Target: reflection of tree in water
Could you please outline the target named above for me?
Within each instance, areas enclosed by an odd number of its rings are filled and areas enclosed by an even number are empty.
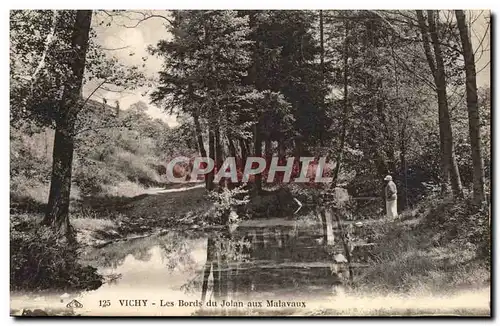
[[[106,249],[96,249],[86,254],[84,259],[93,265],[97,267],[102,267],[107,268],[116,269],[124,263],[125,258],[128,253],[121,252],[120,250],[111,250],[107,251]]]
[[[175,270],[186,271],[195,269],[196,263],[192,256],[193,246],[193,241],[184,233],[170,233],[161,237],[158,244],[161,250],[162,260],[166,265],[169,270]]]
[[[197,293],[202,285],[203,278],[203,274],[201,273],[196,273],[194,277],[190,279],[184,284],[180,287],[180,290],[185,292],[187,294]]]
[[[182,270],[184,268],[192,268],[194,262],[190,254],[191,247],[188,245],[192,242],[189,234],[172,232],[165,235],[159,236],[154,236],[137,239],[132,239],[127,241],[117,242],[103,248],[93,250],[85,255],[85,260],[90,262],[95,266],[116,269],[120,267],[124,262],[126,257],[130,255],[136,260],[146,262],[152,260],[152,254],[151,249],[156,246],[159,246],[162,258],[162,261],[166,262],[167,267],[172,270],[178,268]]]
[[[150,251],[151,248],[149,247],[144,247],[140,248],[137,248],[132,252],[129,253],[134,257],[134,259],[145,262],[151,260],[152,255]]]
[[[209,289],[209,278],[212,273],[213,280],[211,290],[215,300],[226,299],[228,294],[236,291],[236,277],[238,273],[239,264],[248,261],[249,248],[251,244],[243,238],[234,238],[227,232],[223,232],[208,238],[207,243],[207,257],[202,276],[202,284],[201,282],[202,293],[201,300],[205,301],[207,293]],[[193,283],[199,285],[199,279],[195,278]]]
[[[101,267],[116,269],[120,267],[124,263],[125,259],[128,255],[132,255],[136,260],[143,261],[149,261],[151,258],[150,248],[154,246],[157,240],[153,237],[148,238],[134,239],[126,241],[117,242],[100,249],[96,249],[86,255],[85,260],[91,261],[93,265]]]
[[[231,235],[227,232],[211,237],[207,241],[207,258],[202,275],[198,275],[186,285],[185,289],[198,291],[202,289],[201,300],[242,299],[262,293],[273,293],[281,295],[288,295],[292,293],[301,293],[301,295],[322,294],[327,294],[342,281],[337,272],[332,270],[332,266],[341,267],[336,265],[333,255],[329,251],[335,248],[334,253],[342,252],[340,245],[332,246],[330,241],[323,241],[324,235],[314,229],[299,229],[294,226],[278,226],[274,227],[238,229],[237,235]]]

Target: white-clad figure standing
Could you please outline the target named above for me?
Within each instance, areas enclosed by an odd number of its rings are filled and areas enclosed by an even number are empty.
[[[396,218],[398,217],[397,210],[397,189],[395,184],[392,180],[392,176],[388,175],[384,178],[384,181],[386,181],[385,193],[386,199],[386,207],[387,217],[390,218]]]

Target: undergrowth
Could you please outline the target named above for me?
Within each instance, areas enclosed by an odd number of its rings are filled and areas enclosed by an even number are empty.
[[[32,219],[19,219],[11,221],[10,238],[10,277],[11,291],[41,291],[45,290],[58,291],[85,290],[93,290],[102,285],[102,278],[93,267],[81,265],[78,261],[78,247],[76,243],[68,243],[65,239],[61,239],[50,227],[42,226]]]
[[[468,198],[460,201],[427,199],[411,218],[406,220],[403,213],[403,220],[389,222],[374,226],[375,242],[377,244],[371,253],[373,260],[372,265],[362,272],[357,283],[360,291],[368,291],[382,293],[395,292],[422,292],[441,293],[459,288],[473,288],[483,286],[490,283],[490,238],[489,217],[487,209],[475,207]]]

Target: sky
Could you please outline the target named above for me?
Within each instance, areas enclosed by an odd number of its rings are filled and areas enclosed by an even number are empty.
[[[167,32],[165,25],[166,21],[161,18],[152,18],[144,21],[133,28],[126,28],[136,24],[141,15],[133,12],[126,12],[125,15],[130,18],[114,17],[111,26],[103,27],[96,25],[100,21],[110,21],[104,12],[98,12],[93,20],[97,34],[97,41],[107,49],[127,48],[116,50],[107,50],[108,54],[116,56],[122,63],[132,65],[143,65],[142,57],[149,57],[145,63],[145,71],[148,76],[155,76],[162,67],[162,60],[149,54],[146,49],[150,45],[155,45],[160,39],[167,39],[172,36]],[[490,36],[488,24],[490,14],[489,10],[469,12],[469,18],[472,23],[471,36],[474,49],[478,49],[476,56],[477,82],[479,86],[490,85]],[[142,101],[148,105],[148,114],[154,118],[159,118],[172,127],[177,126],[178,122],[175,116],[167,114],[163,109],[151,104],[148,96],[143,96],[144,92],[152,91],[152,89],[138,89],[124,93],[118,93],[101,90],[95,93],[94,99],[101,101],[105,97],[111,106],[118,100],[121,108],[126,109],[132,104]],[[90,94],[95,89],[95,84],[86,84],[84,88],[84,95]],[[168,15],[168,11],[146,11],[150,14]],[[486,32],[486,38],[482,39]]]
[[[478,86],[490,86],[491,79],[490,73],[491,67],[490,62],[491,58],[490,45],[490,41],[491,37],[489,25],[490,16],[491,12],[488,10],[481,10],[479,11],[473,11],[469,17],[472,23],[471,28],[471,35],[472,45],[476,52],[475,57],[476,64],[477,82]]]

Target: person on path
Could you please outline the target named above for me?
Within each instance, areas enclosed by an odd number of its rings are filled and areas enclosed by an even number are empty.
[[[387,218],[393,219],[398,217],[397,210],[397,189],[395,184],[392,180],[392,176],[388,175],[383,179],[386,183],[385,191],[386,205],[386,210]]]

